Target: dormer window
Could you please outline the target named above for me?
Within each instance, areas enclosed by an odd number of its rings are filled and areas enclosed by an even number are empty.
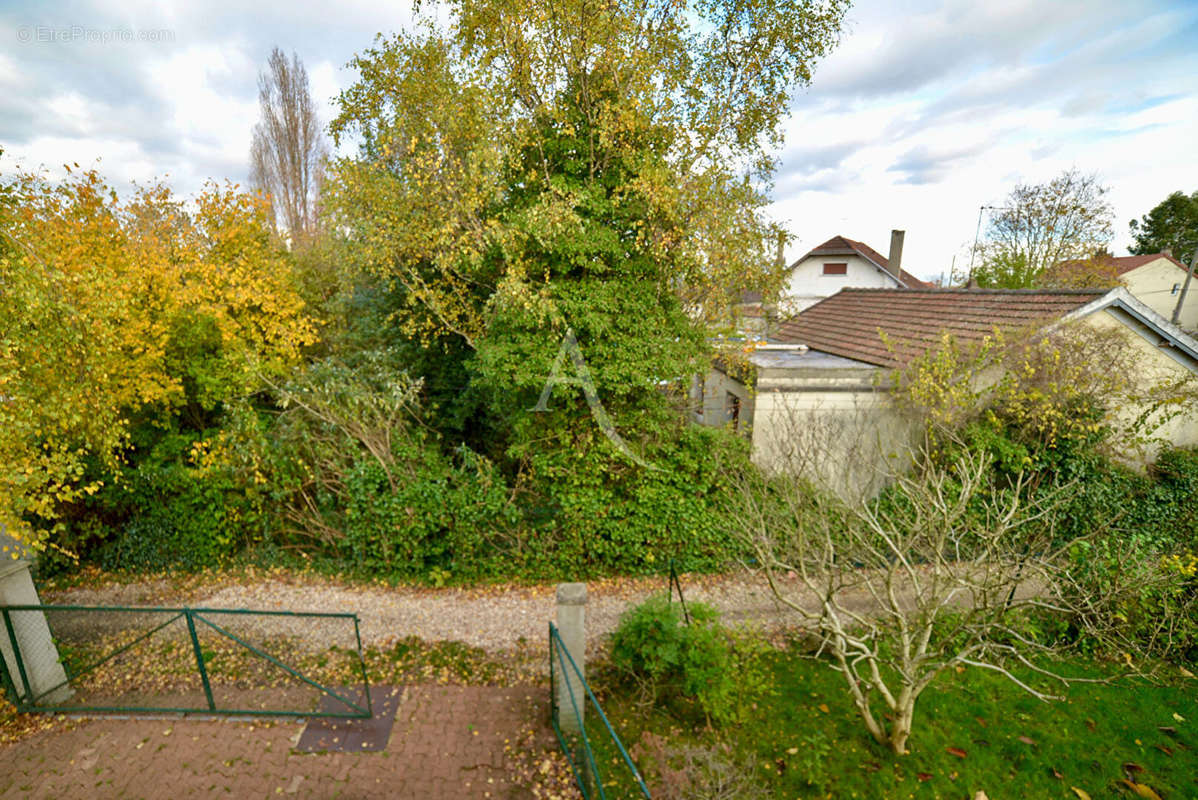
[[[847,275],[847,262],[841,262],[839,263],[824,263],[822,275],[838,275],[842,276]]]

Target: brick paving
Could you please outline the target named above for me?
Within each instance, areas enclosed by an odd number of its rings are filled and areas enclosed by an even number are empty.
[[[302,754],[292,751],[304,727],[301,721],[165,719],[90,719],[69,730],[39,733],[0,749],[0,798],[104,799],[207,798],[490,798],[512,800],[535,797],[525,781],[532,773],[544,774],[555,758],[556,742],[547,722],[548,691],[533,686],[493,687],[417,685],[405,689],[388,746],[382,752]]]

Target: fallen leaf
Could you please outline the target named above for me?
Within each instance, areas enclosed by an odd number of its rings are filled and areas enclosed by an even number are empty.
[[[791,755],[796,755],[799,751],[800,750],[796,747],[790,747],[786,752]]]
[[[1162,752],[1171,757],[1173,754],[1173,750],[1166,746],[1158,743],[1158,744],[1153,745]]]
[[[1019,741],[1024,743],[1028,745],[1034,745],[1037,743],[1033,739],[1025,735],[1020,735],[1022,736],[1017,737]]]
[[[1070,786],[1071,789],[1080,800],[1091,800],[1091,796],[1085,791],[1075,786]]]
[[[1162,800],[1159,794],[1155,792],[1152,788],[1145,784],[1136,783],[1128,780],[1119,781],[1129,787],[1137,796],[1146,800]]]
[[[830,713],[829,707],[825,704],[819,704],[818,709],[825,713]],[[1174,716],[1177,717],[1176,713]]]
[[[955,747],[946,747],[946,752],[959,758],[964,759],[967,754],[965,750]]]
[[[917,777],[920,782],[925,782],[929,780],[933,777],[932,774],[921,772],[917,773]]]
[[[1050,768],[1050,772],[1054,778],[1059,780],[1063,780],[1063,774],[1054,768]]]
[[[1130,774],[1135,773],[1139,773],[1144,771],[1145,768],[1133,762],[1126,762],[1121,765],[1124,772]]]
[[[1179,667],[1181,673],[1184,677],[1191,678],[1196,678],[1195,674],[1183,666]]]
[[[1173,719],[1178,722],[1184,722],[1186,718],[1175,712],[1172,715]]]

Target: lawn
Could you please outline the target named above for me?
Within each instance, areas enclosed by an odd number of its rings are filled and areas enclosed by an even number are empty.
[[[744,770],[752,769],[769,797],[900,798],[973,798],[981,790],[990,798],[1080,798],[1125,797],[1198,798],[1198,683],[1172,668],[1179,680],[1166,685],[1139,678],[1121,678],[1111,683],[1075,683],[1063,691],[1067,699],[1050,704],[1037,700],[998,674],[975,668],[946,674],[920,698],[909,754],[899,757],[877,745],[866,734],[845,691],[841,676],[822,664],[785,651],[769,657],[776,695],[756,702],[744,724],[712,732],[692,718],[686,722],[658,707],[647,715],[622,692],[606,691],[605,705],[627,743],[665,738],[671,751],[689,744],[727,747]],[[638,747],[641,768],[651,775],[661,775],[651,748]],[[1070,674],[1100,676],[1105,668],[1093,664],[1069,664]]]

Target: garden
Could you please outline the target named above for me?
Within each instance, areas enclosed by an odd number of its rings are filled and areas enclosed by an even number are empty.
[[[266,584],[368,596],[474,603],[477,595],[544,595],[556,580],[637,586],[591,673],[596,693],[658,797],[1189,797],[1198,795],[1198,452],[1157,439],[1152,423],[1197,413],[1193,381],[1133,399],[1113,349],[1067,330],[996,332],[977,350],[949,340],[884,380],[913,435],[874,496],[842,497],[797,475],[761,471],[738,432],[691,423],[691,378],[743,357],[729,313],[744,290],[776,292],[783,278],[770,259],[784,232],[765,216],[774,164],[766,145],[778,141],[790,96],[839,37],[844,4],[701,4],[697,17],[651,2],[660,26],[624,6],[604,10],[601,53],[578,61],[580,25],[559,25],[554,15],[513,16],[504,2],[453,3],[453,25],[382,37],[355,58],[329,130],[340,154],[328,159],[311,230],[287,230],[267,194],[221,183],[187,199],[156,182],[125,193],[92,168],[72,167],[63,179],[23,168],[0,175],[0,522],[35,566],[43,597],[129,597],[158,605],[218,595],[252,601]],[[520,634],[492,648],[412,630],[364,649],[372,681],[546,687],[542,641]],[[649,598],[675,566],[687,584],[730,578],[755,585],[785,621],[768,629],[725,625],[716,608]],[[141,669],[167,690],[184,677],[150,651],[98,679],[119,688]],[[303,666],[335,683],[344,671],[327,653],[303,653]],[[231,651],[211,653],[241,681],[269,681]],[[4,711],[0,738],[17,740],[43,725]],[[1127,422],[1132,401],[1153,403],[1153,412]],[[110,641],[69,653],[86,664]],[[564,13],[587,16],[592,6],[567,2]]]

